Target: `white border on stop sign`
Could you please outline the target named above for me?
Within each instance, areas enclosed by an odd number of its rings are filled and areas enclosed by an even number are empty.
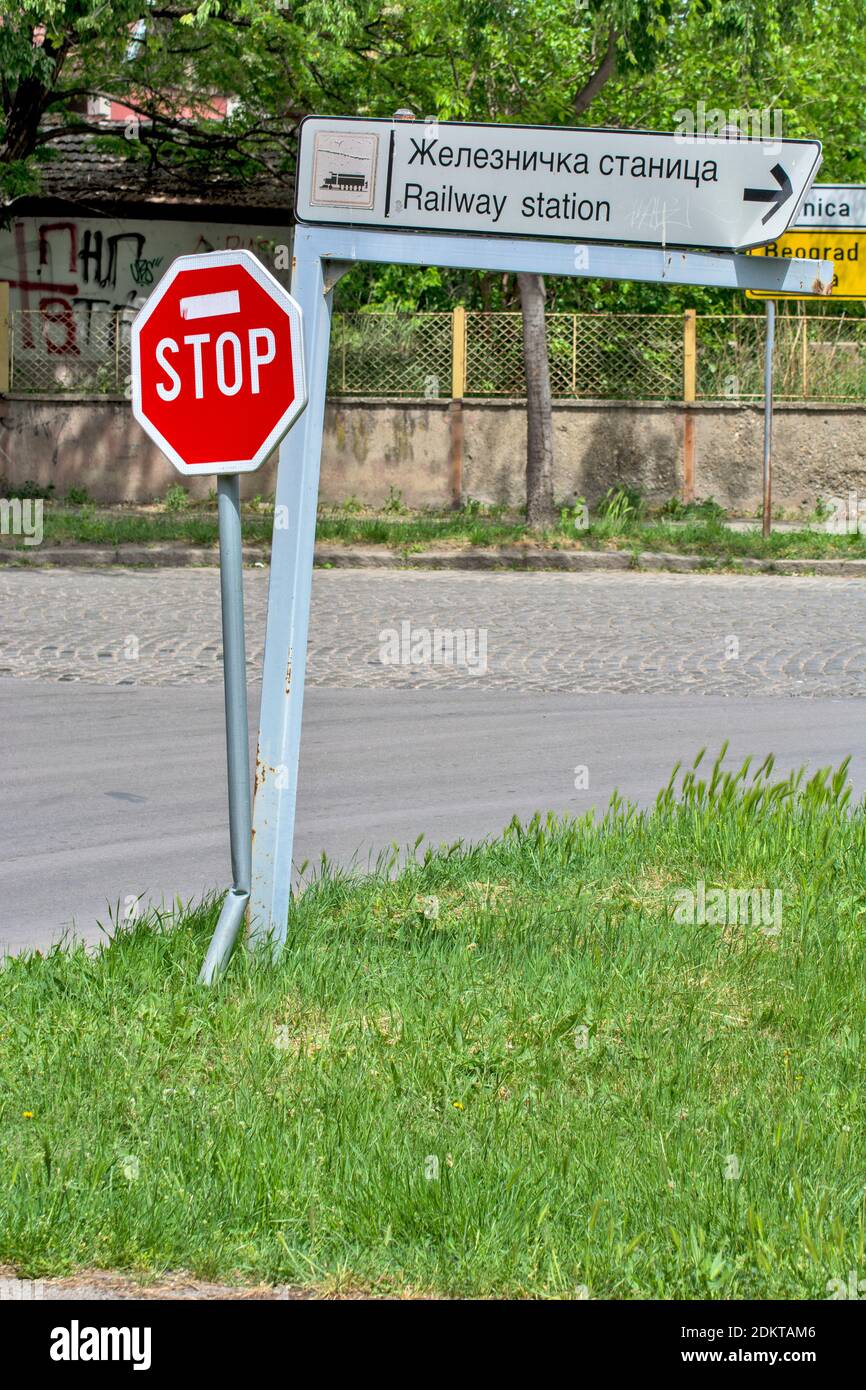
[[[140,310],[132,324],[130,340],[133,414],[138,423],[178,471],[185,477],[252,472],[259,468],[304,410],[308,400],[304,359],[303,316],[299,305],[268,269],[249,250],[204,252],[176,258]],[[238,264],[279,304],[290,320],[292,344],[292,370],[294,398],[267,438],[249,460],[228,460],[188,465],[143,412],[141,386],[140,332],[180,272]]]

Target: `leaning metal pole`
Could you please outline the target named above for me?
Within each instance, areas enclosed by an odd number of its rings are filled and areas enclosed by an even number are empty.
[[[251,802],[243,592],[243,563],[239,479],[237,473],[218,476],[218,501],[224,684],[232,886],[225,897],[219,919],[199,976],[200,983],[209,984],[223,971],[245,918],[250,896],[251,868]]]
[[[328,278],[318,245],[299,228],[295,230],[292,293],[302,310],[305,356],[308,366],[309,398],[304,415],[282,443],[275,498],[275,524],[272,548],[256,774],[254,860],[257,870],[250,901],[249,944],[253,951],[268,942],[276,955],[285,940],[292,889],[292,859],[320,465],[324,420],[331,317],[331,288],[340,271],[330,266]]]

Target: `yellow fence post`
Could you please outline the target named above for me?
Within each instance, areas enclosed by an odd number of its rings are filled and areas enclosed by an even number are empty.
[[[808,399],[809,380],[808,375],[808,317],[804,309],[802,319],[802,337],[801,356],[802,378],[802,397],[804,401]]]
[[[463,499],[463,462],[464,442],[462,409],[466,386],[467,317],[465,307],[456,305],[452,312],[452,367],[451,400],[449,412],[451,489],[451,504],[456,509],[460,509]]]
[[[10,386],[11,321],[9,303],[9,282],[0,282],[0,394],[8,393]]]
[[[695,497],[695,414],[693,408],[696,398],[697,372],[696,310],[690,309],[684,313],[683,362],[683,398],[686,408],[684,412],[683,475],[682,498],[684,503],[693,502]]]
[[[451,393],[452,399],[462,400],[465,394],[466,380],[467,317],[465,307],[461,306],[455,306],[452,312],[452,384]]]

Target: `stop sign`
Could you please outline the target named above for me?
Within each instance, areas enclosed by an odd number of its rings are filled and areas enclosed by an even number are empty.
[[[179,257],[173,262],[134,321],[131,332],[132,399],[134,417],[182,474],[247,472],[258,468],[307,404],[300,307],[250,251],[225,251]]]

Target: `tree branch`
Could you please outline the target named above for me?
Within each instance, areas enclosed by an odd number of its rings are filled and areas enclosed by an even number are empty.
[[[576,116],[582,115],[587,109],[609,79],[615,75],[617,64],[617,53],[616,48],[618,35],[613,27],[609,31],[606,53],[598,67],[575,95],[573,109]]]

